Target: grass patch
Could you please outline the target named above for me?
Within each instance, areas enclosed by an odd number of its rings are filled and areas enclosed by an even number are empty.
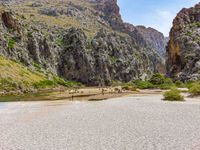
[[[0,91],[8,91],[6,92],[18,90],[25,91],[31,91],[31,89],[36,88],[34,89],[53,88],[60,85],[62,86],[69,87],[78,87],[83,86],[81,83],[72,81],[68,81],[61,78],[57,76],[53,75],[52,74],[52,79],[50,80],[47,79],[46,75],[40,73],[41,67],[36,63],[34,63],[34,65],[37,71],[34,72],[25,67],[19,63],[9,60],[2,56],[0,56]]]
[[[32,85],[37,89],[51,88],[55,87],[57,85],[54,81],[48,80],[42,80],[44,81],[37,82]]]
[[[54,76],[53,79],[53,81],[57,84],[67,87],[80,87],[85,86],[83,84],[79,82],[73,81],[64,80],[64,79],[57,76]]]
[[[38,82],[37,82],[33,84],[34,88],[39,89],[49,88],[53,88],[60,85],[61,86],[62,86],[70,88],[82,87],[83,85],[83,84],[78,82],[65,80],[64,79],[54,75],[52,80],[45,80]]]
[[[26,88],[30,87],[33,83],[41,81],[46,79],[46,77],[42,74],[37,72],[33,72],[29,70],[25,67],[19,63],[9,60],[2,56],[0,56],[0,90],[13,90]]]
[[[2,90],[9,91],[17,89],[19,87],[18,83],[14,81],[10,78],[2,78],[4,79],[0,79],[0,89]]]

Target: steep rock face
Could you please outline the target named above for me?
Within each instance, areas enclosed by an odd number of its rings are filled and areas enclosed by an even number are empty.
[[[200,4],[195,5],[197,6],[187,9],[182,9],[174,20],[173,22],[173,26],[170,33],[170,40],[168,44],[167,51],[168,55],[167,66],[167,70],[170,76],[175,77],[177,77],[182,80],[195,80],[200,78],[200,44],[199,40],[200,36]]]
[[[162,33],[161,33],[154,29],[149,27],[150,28],[147,28],[143,26],[136,26],[136,29],[148,43],[149,44],[151,44],[158,52],[161,56],[165,57],[166,51],[165,47],[167,42],[167,40]]]
[[[103,19],[107,21],[112,28],[116,30],[122,30],[124,27],[123,20],[122,22],[121,16],[119,12],[120,10],[118,5],[117,4],[117,0],[97,0],[97,6],[96,4],[95,9],[99,11],[100,12],[104,12]]]
[[[138,41],[141,41],[141,43],[152,46],[152,48],[154,48],[160,55],[160,56],[164,58],[166,54],[166,47],[168,40],[168,38],[164,37],[164,35],[160,32],[154,29],[149,27],[149,28],[144,27],[146,26],[133,26],[132,24],[126,23],[125,22],[125,27],[129,34],[132,33],[137,34],[137,37]]]
[[[61,60],[60,65],[61,75],[69,79],[74,80],[93,85],[103,84],[110,85],[113,80],[117,80],[127,82],[142,77],[147,77],[154,72],[158,72],[158,64],[162,61],[155,57],[156,53],[146,53],[142,50],[138,51],[136,48],[137,45],[135,43],[130,37],[123,37],[114,33],[109,33],[104,30],[100,30],[94,38],[90,43],[87,42],[85,34],[81,30],[72,28],[64,35],[65,47],[61,55]],[[148,60],[144,64],[143,60]]]
[[[38,70],[48,75],[52,73],[59,75],[67,79],[79,81],[88,85],[110,85],[115,80],[126,82],[137,79],[142,79],[149,78],[152,74],[160,71],[164,67],[162,58],[155,47],[149,43],[145,37],[137,30],[131,30],[123,22],[119,13],[119,8],[117,5],[116,0],[91,0],[83,1],[81,0],[72,2],[67,0],[63,1],[58,0],[54,2],[48,0],[44,1],[30,1],[26,4],[24,0],[18,1],[13,0],[10,4],[10,8],[7,10],[1,8],[0,31],[0,41],[1,45],[0,50],[1,54],[9,58],[24,64],[33,70]],[[23,6],[23,10],[19,8]]]
[[[2,20],[4,24],[7,28],[17,30],[19,26],[18,23],[13,17],[11,13],[12,12],[3,12],[1,16]]]

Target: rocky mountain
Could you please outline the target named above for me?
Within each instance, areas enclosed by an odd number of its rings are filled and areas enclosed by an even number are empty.
[[[142,79],[150,77],[154,73],[163,71],[164,65],[163,57],[164,53],[164,36],[154,29],[142,27],[136,27],[124,23],[119,12],[119,8],[116,0],[54,0],[56,1],[48,0],[0,0],[3,4],[0,8],[1,17],[0,20],[0,52],[3,56],[21,63],[32,70],[38,70],[48,76],[55,74],[69,80],[79,81],[88,85],[109,85],[116,80],[126,82],[137,79]]]
[[[145,43],[150,46],[157,51],[160,56],[164,59],[166,54],[166,47],[168,40],[168,38],[164,37],[164,35],[160,32],[152,28],[147,28],[144,26],[135,26],[129,23],[124,23],[126,30],[127,28],[127,33],[133,33],[137,35],[137,40],[139,41],[143,41],[140,43]]]
[[[163,57],[165,57],[166,51],[166,45],[168,41],[161,32],[159,32],[156,30],[152,28],[151,27],[147,28],[143,26],[136,26],[136,28],[137,32],[141,34],[144,39],[146,40],[149,45],[153,45],[151,46],[156,49],[159,54]]]
[[[195,6],[191,8],[187,9],[185,9],[185,8],[180,11],[176,17],[173,22],[173,26],[170,33],[170,40],[168,44],[167,51],[168,56],[167,65],[167,70],[170,76],[178,78],[183,81],[188,80],[195,80],[200,79],[200,3]]]

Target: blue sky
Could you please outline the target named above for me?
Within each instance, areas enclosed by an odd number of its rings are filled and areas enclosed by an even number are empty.
[[[166,35],[164,36],[168,36],[169,34],[170,29],[172,25],[172,22],[177,13],[183,8],[187,8],[193,6],[199,2],[200,2],[200,0],[118,0],[118,3],[120,7],[120,11],[123,19],[126,22],[133,23],[131,24],[138,25],[144,25],[148,27],[152,27],[160,31]]]

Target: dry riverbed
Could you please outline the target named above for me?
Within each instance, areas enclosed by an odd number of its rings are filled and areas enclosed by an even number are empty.
[[[63,100],[59,101],[25,102],[0,103],[0,150],[47,150],[51,149],[66,150],[100,150],[104,149],[111,150],[129,150],[133,149],[140,150],[178,150],[182,149],[191,150],[196,150],[200,149],[200,98],[186,98],[186,102],[170,102],[162,101],[162,95],[161,91],[152,91],[146,90],[136,94],[110,99],[103,101],[84,101],[74,98],[74,101],[67,101]]]

